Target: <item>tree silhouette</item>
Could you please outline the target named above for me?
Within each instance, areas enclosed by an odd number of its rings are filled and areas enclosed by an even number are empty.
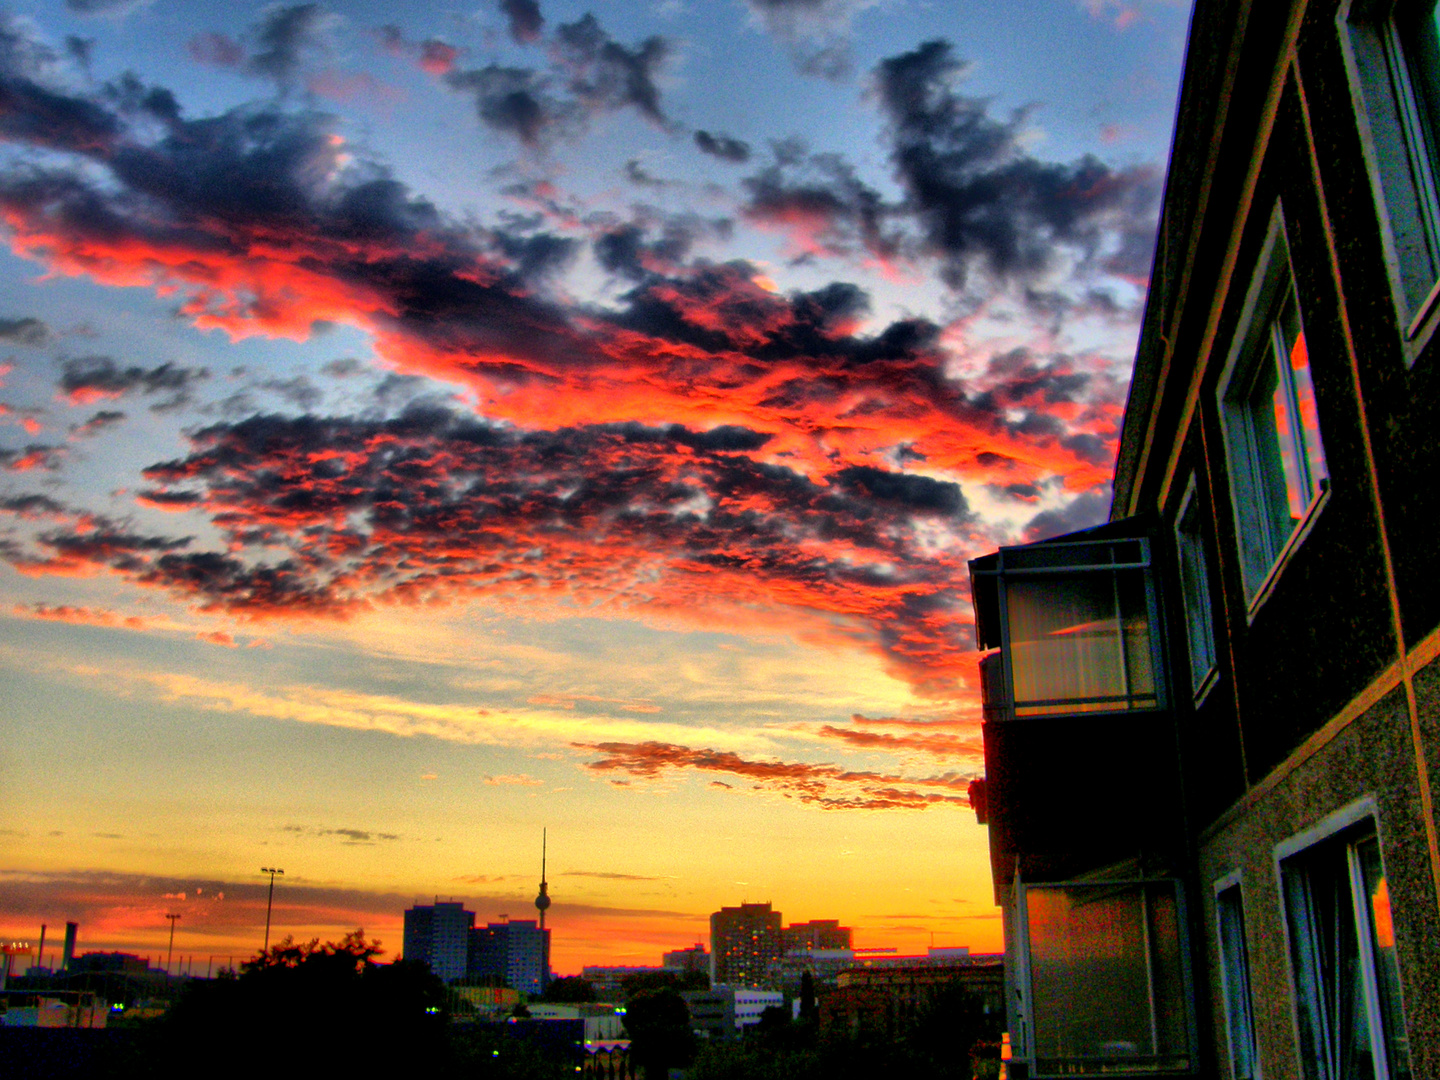
[[[630,998],[626,1005],[625,1028],[631,1039],[630,1054],[632,1062],[644,1067],[647,1080],[664,1080],[671,1066],[684,1066],[692,1060],[695,1049],[695,1039],[691,1028],[689,1010],[683,998],[672,988],[640,991]]]

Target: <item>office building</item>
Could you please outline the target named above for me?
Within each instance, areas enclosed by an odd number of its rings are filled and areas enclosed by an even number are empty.
[[[709,972],[709,955],[704,945],[698,942],[693,946],[683,949],[666,952],[662,956],[662,965],[664,969],[680,972]]]
[[[512,920],[473,929],[469,936],[469,978],[473,981],[487,980],[503,984],[529,996],[537,997],[543,994],[549,980],[550,930],[540,928],[536,920]]]
[[[792,924],[783,929],[783,946],[786,953],[801,950],[805,951],[847,949],[852,949],[852,929],[839,926],[838,920],[812,920],[808,922]]]
[[[1440,754],[1440,586],[1433,546],[1440,515],[1440,302],[1440,50],[1433,2],[1199,0],[1194,13],[1151,283],[1120,440],[1110,522],[1086,531],[997,552],[971,563],[984,701],[985,781],[973,800],[988,822],[995,896],[1004,909],[1012,1078],[1089,1075],[1401,1080],[1440,1074],[1440,847],[1433,795]]]
[[[784,954],[781,913],[772,911],[771,903],[761,904],[742,903],[739,907],[725,907],[711,915],[711,985],[758,988],[766,982],[770,964]]]
[[[426,963],[434,974],[447,982],[466,977],[468,966],[469,937],[475,921],[475,914],[465,908],[461,902],[437,902],[433,905],[412,907],[404,912],[402,957]]]

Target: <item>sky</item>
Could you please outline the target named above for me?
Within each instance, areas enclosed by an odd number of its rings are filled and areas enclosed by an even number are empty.
[[[334,938],[359,926],[395,954],[405,906],[464,899],[482,921],[532,916],[546,829],[554,968],[645,963],[708,936],[708,914],[725,904],[771,901],[788,921],[838,917],[863,947],[1000,949],[985,843],[966,792],[983,767],[967,558],[1102,521],[1148,273],[1190,9],[1176,0],[655,0],[611,2],[204,4],[162,0],[13,1],[0,11],[0,875],[0,937],[57,942],[67,918],[80,922],[80,948],[160,955],[176,912],[176,956],[244,956],[260,947],[268,867],[279,867],[273,936]]]

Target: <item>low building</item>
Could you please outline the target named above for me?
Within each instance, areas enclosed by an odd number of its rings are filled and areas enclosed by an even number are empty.
[[[853,968],[838,975],[836,988],[819,1000],[821,1034],[844,1034],[855,1036],[864,1033],[894,1036],[908,1026],[939,996],[957,988],[973,997],[973,1004],[982,1016],[993,1017],[997,1029],[1003,1021],[1005,1010],[1003,961],[997,957],[971,963]]]
[[[746,1029],[758,1024],[766,1008],[784,1008],[784,996],[781,992],[725,987],[716,987],[706,991],[692,991],[681,994],[690,1010],[692,1031],[704,1039],[733,1039],[741,1036]]]
[[[581,1003],[571,1004],[533,1003],[526,1006],[532,1020],[581,1020],[584,1024],[584,1038],[587,1048],[603,1043],[608,1044],[628,1039],[624,1026],[624,1007],[603,1003]]]
[[[583,967],[581,977],[591,984],[598,1000],[618,1000],[623,997],[625,980],[638,976],[659,976],[676,973],[665,967],[647,966],[608,966],[591,965]]]
[[[689,972],[708,972],[710,959],[708,951],[702,943],[697,942],[693,947],[663,953],[662,964],[666,970]]]
[[[89,991],[50,990],[42,993],[18,992],[13,991],[0,993],[0,1005],[4,1005],[0,1017],[0,1027],[80,1028],[91,1029],[106,1028],[111,1006],[106,1000]]]
[[[150,970],[147,958],[132,954],[117,952],[89,952],[72,959],[69,968],[70,973],[108,973],[112,972],[142,974]]]

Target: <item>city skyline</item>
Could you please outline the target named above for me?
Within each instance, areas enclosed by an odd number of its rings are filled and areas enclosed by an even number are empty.
[[[238,954],[262,941],[267,867],[279,868],[271,938],[334,939],[358,927],[398,949],[401,911],[417,899],[453,895],[486,919],[534,912],[537,839],[546,827],[555,970],[648,957],[693,940],[716,905],[769,898],[797,920],[839,917],[864,943],[918,952],[931,939],[991,952],[1001,944],[984,838],[966,791],[983,766],[967,559],[1102,519],[1146,286],[1190,5],[1180,0],[1034,0],[1008,5],[890,0],[743,0],[609,4],[485,0],[457,10],[381,2],[180,5],[171,0],[18,0],[0,20],[0,642],[0,936],[78,920],[85,947],[157,953],[177,912],[176,952]]]

